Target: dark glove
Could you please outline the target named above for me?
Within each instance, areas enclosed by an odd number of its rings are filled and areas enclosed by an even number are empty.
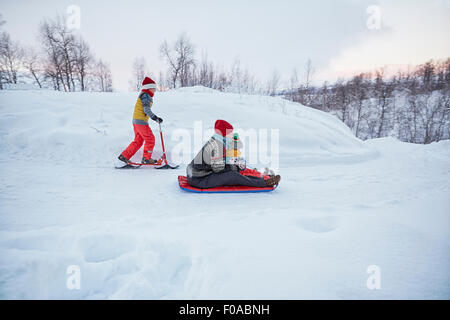
[[[162,123],[163,121],[163,119],[159,117],[156,117],[155,121],[158,123]]]

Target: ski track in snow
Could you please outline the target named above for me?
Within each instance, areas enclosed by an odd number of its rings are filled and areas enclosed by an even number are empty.
[[[166,146],[171,147],[170,132],[180,126],[192,130],[193,122],[200,119],[209,124],[222,117],[244,128],[280,128],[280,172],[282,180],[277,191],[263,194],[192,194],[178,190],[177,175],[185,173],[185,164],[178,170],[159,171],[149,167],[135,170],[113,170],[113,161],[132,137],[130,118],[136,94],[59,93],[46,91],[0,92],[0,298],[51,299],[201,299],[315,299],[385,299],[450,298],[450,204],[450,140],[424,146],[402,143],[390,137],[363,142],[354,138],[348,128],[330,115],[276,98],[227,94],[196,87],[156,94],[154,111],[165,119],[164,125]],[[81,290],[68,290],[66,269],[69,265],[79,265],[81,272]],[[366,286],[368,265],[378,265],[381,270],[381,290],[369,290]],[[33,109],[23,105],[24,100],[33,102]]]

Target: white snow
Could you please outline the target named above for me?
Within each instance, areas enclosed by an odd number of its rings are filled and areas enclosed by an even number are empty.
[[[177,175],[185,173],[185,162],[197,152],[191,140],[189,154],[181,160],[176,153],[170,155],[173,160],[183,161],[180,169],[167,171],[144,168],[137,170],[113,170],[115,159],[132,139],[131,117],[137,93],[65,93],[41,90],[0,91],[0,298],[51,299],[125,299],[134,298],[157,299],[189,298],[248,299],[383,299],[450,298],[450,193],[450,140],[423,146],[403,143],[391,138],[362,141],[356,139],[345,125],[328,114],[277,98],[222,93],[200,87],[195,87],[155,94],[153,111],[164,119],[163,127],[167,149],[172,150],[178,143],[180,128],[193,135],[195,121],[203,121],[204,139],[216,119],[224,118],[240,129],[279,129],[280,153],[279,172],[283,179],[275,192],[258,194],[212,194],[204,195],[182,192],[177,185]],[[378,265],[381,271],[381,289],[369,290],[366,285],[369,265]],[[80,266],[81,290],[69,290],[66,285],[69,265]],[[153,132],[158,136],[157,126],[152,121]],[[161,150],[158,138],[155,150]],[[134,159],[140,161],[141,150]],[[255,163],[260,169],[265,164]]]

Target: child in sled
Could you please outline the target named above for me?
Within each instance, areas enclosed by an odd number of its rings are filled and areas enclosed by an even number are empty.
[[[226,163],[232,165],[238,166],[240,174],[246,176],[250,176],[262,178],[266,180],[270,178],[275,175],[273,171],[268,168],[265,168],[264,174],[260,172],[256,169],[251,169],[246,167],[246,162],[242,155],[241,149],[244,147],[239,137],[239,133],[233,133],[233,139],[232,148],[227,148],[226,153]]]
[[[260,176],[246,175],[239,173],[245,170],[245,163],[231,164],[227,161],[227,150],[234,150],[233,128],[231,124],[223,120],[217,120],[215,124],[215,133],[187,167],[187,175],[188,183],[194,187],[204,189],[222,186],[238,185],[256,187],[272,187],[278,184],[281,178],[279,175],[273,176],[266,179]]]
[[[140,148],[144,143],[144,149],[142,161],[143,164],[156,164],[158,161],[151,158],[155,143],[155,138],[148,123],[149,118],[159,123],[163,123],[163,119],[154,114],[151,109],[153,102],[153,98],[156,88],[156,83],[147,76],[142,83],[142,89],[135,105],[133,116],[133,122],[132,120],[135,136],[134,141],[122,152],[118,159],[128,164],[131,158]]]

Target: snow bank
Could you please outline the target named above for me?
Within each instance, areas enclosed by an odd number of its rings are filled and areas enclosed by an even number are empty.
[[[137,93],[69,93],[42,90],[38,91],[0,91],[0,121],[1,151],[14,159],[32,158],[52,162],[64,162],[109,165],[128,144],[133,137],[131,118]],[[232,123],[236,129],[253,130],[267,129],[269,148],[272,129],[279,130],[279,138],[280,162],[286,164],[292,162],[306,164],[326,162],[363,160],[374,156],[373,151],[353,136],[349,129],[337,119],[329,114],[278,98],[240,95],[220,92],[202,87],[180,89],[156,94],[153,111],[164,119],[163,127],[169,151],[176,145],[172,141],[177,129],[185,129],[193,139],[195,121],[201,121],[205,135],[204,140],[208,137],[206,130],[212,128],[216,119],[223,118]],[[187,163],[197,151],[192,140],[189,154],[178,155],[177,160]],[[156,134],[156,123],[150,122]],[[162,149],[157,142],[156,150]],[[250,140],[245,146],[250,148]],[[257,161],[251,165],[258,166]],[[138,153],[136,160],[142,155]]]
[[[169,171],[142,168],[138,170],[113,170],[112,161],[132,139],[131,115],[136,93],[65,93],[42,90],[0,92],[0,298],[53,299],[186,299],[420,299],[427,298],[448,299],[450,295],[450,202],[450,141],[443,141],[424,146],[403,143],[389,137],[362,142],[354,137],[346,126],[330,115],[276,98],[228,94],[196,87],[156,94],[154,111],[163,118],[168,148],[174,148],[180,127],[192,135],[196,120],[204,120],[204,131],[218,118],[227,119],[237,127],[279,129],[281,183],[275,192],[263,194],[218,194],[200,195],[182,192],[177,185],[177,175],[184,173],[185,166]],[[374,265],[381,271],[381,287],[371,291],[367,286],[368,268]],[[70,265],[80,269],[80,289],[68,288]]]
[[[4,91],[5,90],[40,90],[38,86],[34,84],[28,83],[16,83],[18,84],[6,83],[8,84],[3,84]]]

